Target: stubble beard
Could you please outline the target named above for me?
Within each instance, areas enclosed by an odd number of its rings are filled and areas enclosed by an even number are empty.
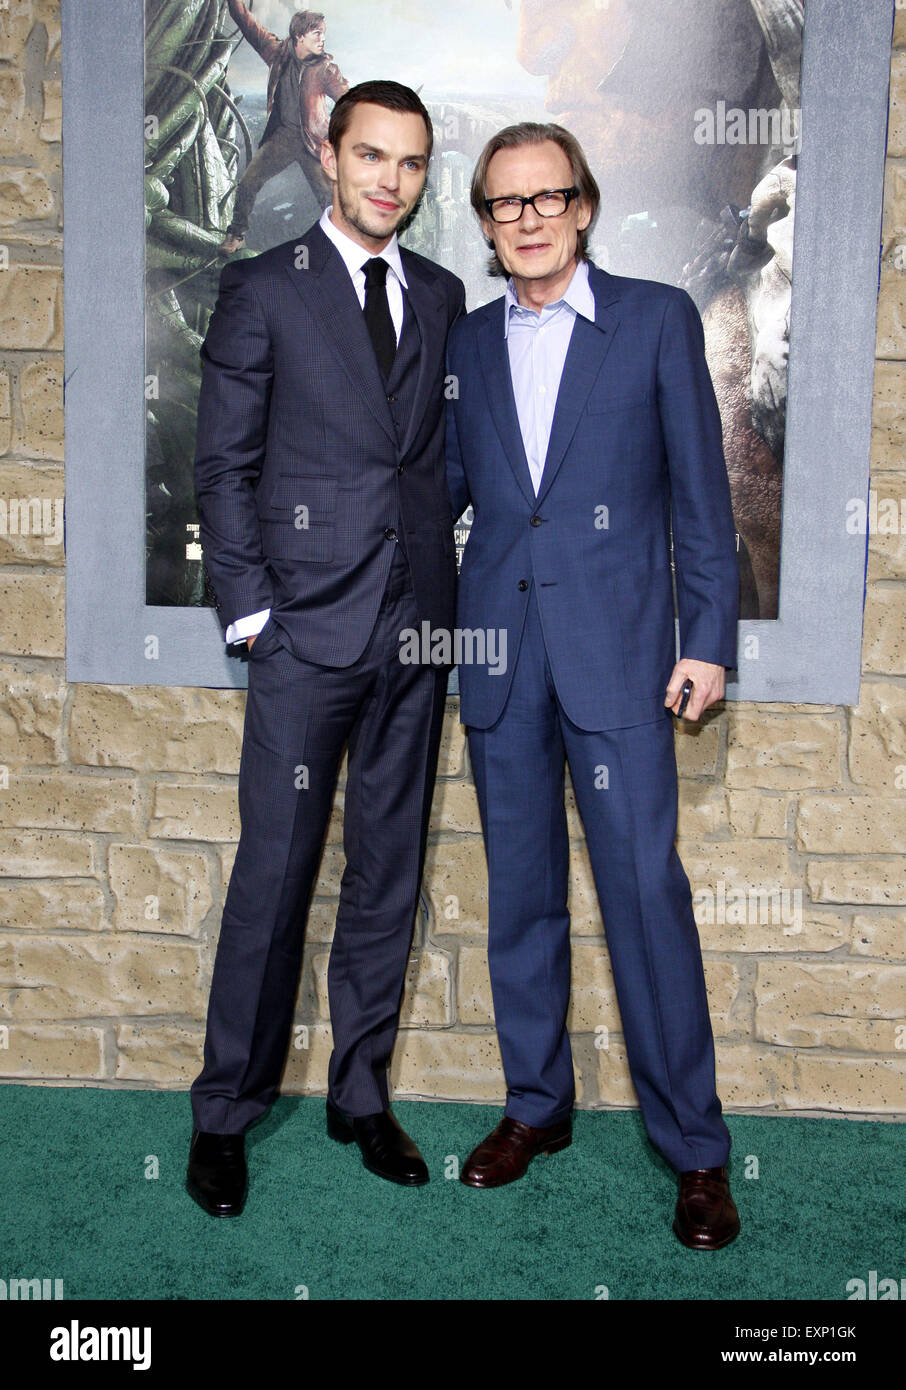
[[[353,227],[362,235],[375,240],[386,241],[393,235],[410,211],[409,207],[400,208],[398,217],[390,227],[387,223],[372,226],[365,220],[366,214],[362,211],[361,206],[350,199],[339,178],[336,185],[337,198],[341,212],[346,222]],[[361,197],[366,196],[368,190],[363,190]]]

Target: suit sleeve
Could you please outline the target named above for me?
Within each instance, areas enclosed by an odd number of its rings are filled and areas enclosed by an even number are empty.
[[[194,477],[204,563],[215,592],[223,626],[272,606],[274,589],[262,550],[254,490],[264,460],[273,369],[271,342],[260,303],[248,276],[242,273],[243,262],[226,264],[221,274],[218,297],[201,350],[202,378],[198,407]]]
[[[460,387],[460,381],[454,365],[455,355],[454,350],[458,327],[455,323],[451,329],[446,361],[447,387],[445,440],[447,481],[451,502],[452,519],[454,524],[470,505],[470,494],[463,464],[456,419],[456,408]]]
[[[739,580],[735,530],[718,406],[705,356],[704,333],[698,310],[688,293],[677,289],[670,297],[663,318],[657,368],[658,402],[669,470],[681,657],[732,667],[736,665]]]
[[[463,282],[454,276],[454,283],[452,297],[452,309],[450,321],[450,327],[461,317],[464,317],[466,313],[466,305],[465,288]]]

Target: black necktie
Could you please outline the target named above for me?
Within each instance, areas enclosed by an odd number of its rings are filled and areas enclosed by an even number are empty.
[[[389,376],[396,352],[396,336],[387,298],[386,279],[388,264],[383,258],[373,258],[365,262],[364,267],[366,292],[363,312],[380,369],[385,378]]]

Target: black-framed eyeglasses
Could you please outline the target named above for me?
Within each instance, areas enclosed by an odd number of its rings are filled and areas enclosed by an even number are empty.
[[[566,211],[571,201],[580,196],[580,190],[575,186],[568,188],[546,190],[529,197],[524,197],[517,195],[484,200],[484,205],[490,218],[497,223],[514,222],[520,219],[527,205],[530,205],[539,216],[547,218],[560,216]]]

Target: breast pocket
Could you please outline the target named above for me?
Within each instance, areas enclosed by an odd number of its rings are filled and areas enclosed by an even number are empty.
[[[330,562],[334,553],[338,483],[335,477],[281,473],[258,503],[264,553],[269,556],[315,562]]]
[[[588,414],[600,414],[611,411],[649,408],[651,399],[649,392],[634,392],[619,394],[598,394],[593,391],[588,398],[586,408]]]

